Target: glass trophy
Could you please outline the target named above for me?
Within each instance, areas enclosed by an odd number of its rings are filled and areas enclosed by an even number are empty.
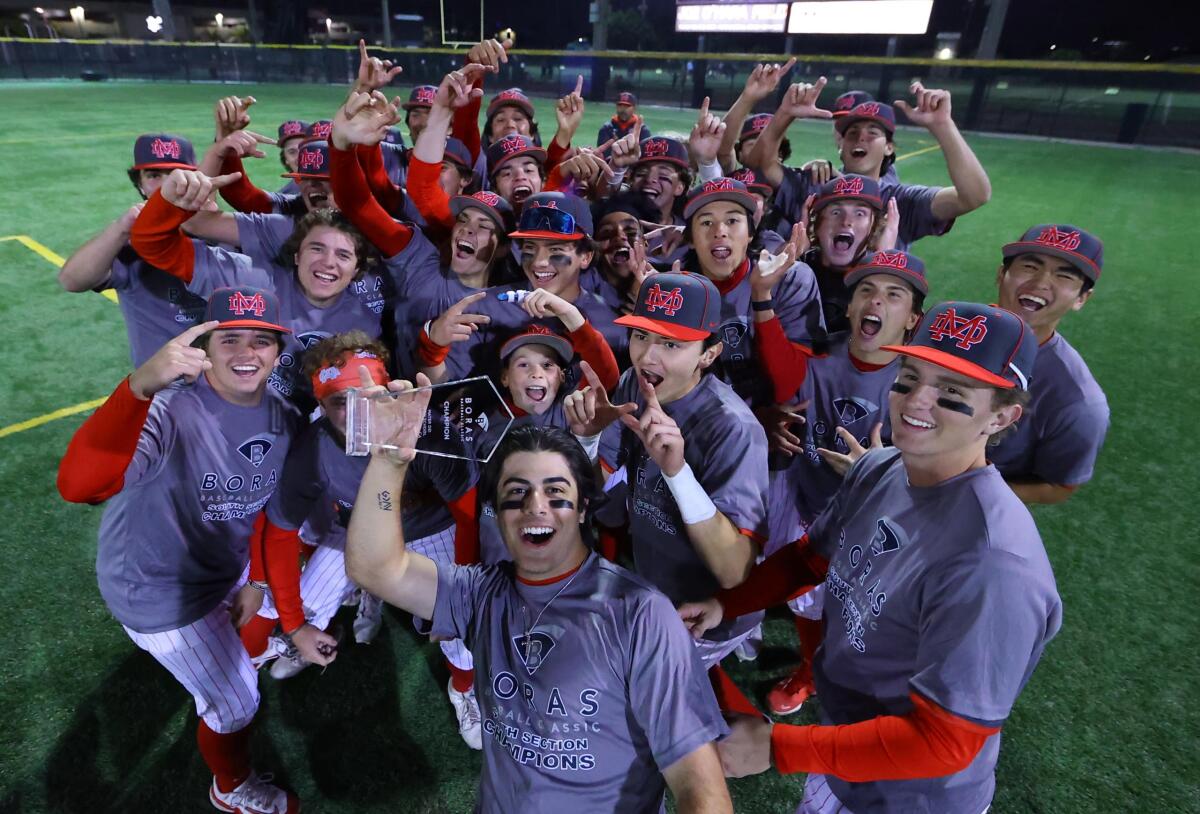
[[[365,456],[377,450],[413,447],[420,454],[486,463],[507,432],[513,420],[513,415],[489,376],[480,376],[467,379],[437,384],[397,393],[384,390],[365,390],[353,388],[348,391],[346,425],[346,455]]]

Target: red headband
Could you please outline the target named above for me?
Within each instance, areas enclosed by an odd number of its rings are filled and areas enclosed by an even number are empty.
[[[369,370],[376,384],[385,384],[389,377],[384,364],[374,353],[360,349],[343,353],[336,363],[319,368],[312,376],[312,384],[315,397],[320,401],[331,395],[350,388],[362,386],[358,368],[363,365]]]

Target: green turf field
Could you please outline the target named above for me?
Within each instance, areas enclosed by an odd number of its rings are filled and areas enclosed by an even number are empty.
[[[1000,246],[1034,223],[1054,220],[1082,225],[1106,239],[1106,269],[1092,302],[1066,322],[1064,334],[1081,350],[1109,397],[1114,421],[1094,480],[1066,505],[1035,510],[1065,605],[1064,624],[1005,728],[994,812],[1177,812],[1198,810],[1197,590],[1196,387],[1188,372],[1197,349],[1200,300],[1187,247],[1194,238],[1200,156],[979,137],[969,139],[992,177],[994,201],[958,223],[949,237],[921,241],[935,299],[992,297]],[[0,479],[6,520],[0,528],[4,560],[12,569],[0,592],[6,612],[0,682],[4,735],[0,758],[0,812],[212,811],[204,795],[209,776],[194,746],[195,715],[190,700],[162,668],[129,641],[98,597],[93,563],[100,509],[64,504],[54,489],[55,468],[81,413],[20,430],[21,422],[105,396],[129,368],[121,312],[104,296],[61,292],[52,262],[16,240],[3,239],[0,248]],[[263,675],[263,708],[254,744],[258,765],[281,776],[301,794],[310,812],[469,812],[481,760],[457,738],[438,649],[418,639],[401,613],[390,613],[380,637],[371,646],[348,645],[325,674],[313,668],[282,685]],[[0,236],[25,235],[64,257],[138,199],[125,176],[135,134],[160,129],[186,134],[200,148],[211,139],[211,103],[219,94],[255,94],[254,125],[271,134],[282,117],[328,117],[345,91],[330,87],[40,83],[0,85],[5,127],[0,134]],[[791,812],[799,800],[802,778],[766,775],[730,783],[738,812]],[[770,646],[754,669],[735,668],[734,675],[761,698],[790,665],[791,623],[779,616],[769,624]],[[903,131],[897,136],[901,178],[935,185],[947,181],[940,154],[923,131]],[[832,156],[828,125],[804,124],[791,134],[796,157]],[[652,108],[643,111],[655,132],[688,130],[691,116]],[[280,169],[274,158],[250,165],[255,180],[274,189]],[[581,135],[587,142],[611,110],[591,108]]]

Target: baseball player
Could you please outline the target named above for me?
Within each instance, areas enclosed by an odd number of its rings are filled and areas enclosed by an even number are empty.
[[[112,289],[119,292],[119,304],[124,318],[132,362],[139,367],[183,328],[196,324],[203,316],[207,304],[204,299],[191,293],[177,278],[145,262],[129,244],[130,231],[144,204],[138,203],[73,253],[60,270],[58,279],[63,288],[72,292]],[[173,169],[195,169],[194,151],[189,141],[181,137],[165,134],[144,134],[135,139],[133,164],[129,170],[130,178],[143,201],[153,195]]]
[[[615,106],[615,115],[599,129],[596,142],[598,148],[631,132],[635,125],[640,125],[640,134],[642,139],[652,137],[651,131],[638,112],[638,100],[635,93],[628,91],[623,91],[618,94]]]
[[[752,250],[756,246],[773,254],[780,254],[786,241],[777,231],[780,219],[772,204],[775,190],[751,169],[743,167],[729,174],[728,177],[743,184],[756,202],[753,221],[754,237],[751,243]]]
[[[785,64],[765,63],[756,65],[748,76],[743,90],[723,119],[726,126],[718,154],[722,170],[727,175],[731,173],[740,165],[745,166],[745,159],[758,137],[771,119],[771,113],[752,114],[753,108],[774,93],[780,81],[793,67],[796,60],[791,57]],[[781,142],[779,152],[779,162],[785,162],[791,155],[791,143],[784,137]]]
[[[1079,486],[1089,481],[1110,421],[1106,397],[1079,354],[1057,330],[1065,314],[1082,309],[1090,298],[1103,266],[1103,245],[1099,239],[1076,226],[1046,223],[1027,230],[1019,241],[1003,246],[1003,261],[998,271],[999,304],[1023,317],[1038,338],[1038,377],[1031,389],[1030,415],[988,455],[1019,497],[1027,503],[1058,503],[1067,500]]]
[[[837,128],[838,120],[848,116],[852,110],[862,104],[870,103],[876,101],[870,93],[859,90],[850,90],[835,97],[831,111],[834,124],[834,134],[835,144],[840,155],[842,134]],[[881,186],[900,184],[894,161],[886,168],[879,180]]]
[[[397,400],[395,452],[373,454],[363,479],[348,537],[347,565],[352,577],[389,602],[429,620],[432,634],[464,638],[475,658],[479,704],[484,718],[484,761],[476,810],[482,812],[590,810],[600,812],[658,812],[668,786],[681,812],[732,812],[712,741],[726,730],[685,629],[675,624],[671,603],[639,578],[590,551],[586,528],[598,490],[592,465],[569,432],[553,428],[521,427],[508,435],[493,455],[480,491],[492,503],[513,563],[499,566],[444,566],[407,549],[396,513],[404,496],[404,480],[428,397],[420,392]],[[389,388],[402,392],[407,384],[393,381]]]
[[[427,123],[437,89],[434,85],[422,85],[413,88],[407,101],[401,106],[405,112],[404,122],[409,132],[410,140],[415,146]]]
[[[251,727],[259,705],[257,676],[234,628],[251,618],[262,600],[261,567],[247,565],[256,558],[257,516],[270,497],[280,477],[298,415],[266,386],[268,377],[279,356],[287,329],[280,324],[279,306],[270,291],[241,287],[217,289],[209,300],[204,321],[186,329],[135,370],[76,432],[59,467],[58,487],[68,502],[108,503],[101,522],[97,555],[99,586],[107,607],[136,645],[165,667],[193,695],[200,720],[196,736],[201,754],[214,776],[208,799],[222,812],[299,812],[298,798],[252,770],[250,754]]]
[[[277,129],[276,143],[279,148],[279,155],[280,161],[286,172],[293,173],[297,172],[301,141],[305,139],[309,124],[301,120],[288,120],[281,123]],[[298,195],[300,191],[295,181],[289,179],[287,183],[277,191],[282,195]]]
[[[567,397],[566,412],[572,428],[592,457],[597,455],[601,432],[618,418],[624,425],[617,462],[627,474],[629,528],[635,571],[678,604],[709,595],[719,587],[737,585],[749,571],[767,534],[767,444],[761,425],[731,387],[707,371],[723,353],[720,336],[721,295],[707,277],[685,271],[655,274],[642,285],[634,312],[616,321],[629,329],[632,367],[623,374],[611,402],[602,387],[591,387]],[[705,668],[714,666],[735,649],[761,620],[761,614],[748,614],[711,630],[697,645]]]
[[[631,154],[621,155],[615,144],[611,163],[615,171],[630,166],[630,189],[645,196],[657,211],[656,222],[663,225],[684,226],[680,210],[691,183],[691,174],[687,147],[676,139],[659,136],[642,139]]]
[[[636,302],[637,290],[646,273],[646,253],[648,249],[643,223],[654,223],[658,213],[643,195],[627,190],[593,204],[592,215],[595,228],[596,251],[594,268],[585,274],[592,283],[584,284],[614,310],[623,313],[631,312]]]
[[[1061,605],[1051,568],[1032,516],[986,459],[988,444],[1019,420],[1035,370],[1036,339],[1019,317],[1001,308],[952,301],[929,310],[909,345],[883,347],[904,356],[888,402],[894,447],[868,451],[851,467],[838,494],[797,545],[787,546],[759,565],[743,584],[713,600],[679,609],[696,634],[722,619],[786,599],[795,586],[825,579],[824,638],[813,669],[822,709],[820,726],[787,726],[748,716],[733,723],[733,734],[720,744],[725,770],[734,777],[764,771],[773,763],[782,773],[808,772],[802,814],[898,811],[986,812],[992,800],[1001,729],[1048,642],[1061,626]]]

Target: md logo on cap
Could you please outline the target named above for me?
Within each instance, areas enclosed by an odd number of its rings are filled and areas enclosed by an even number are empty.
[[[293,136],[302,134],[305,129],[301,121],[289,121],[282,126],[282,136]]]
[[[862,194],[864,187],[864,180],[860,177],[844,177],[837,180],[834,185],[833,195],[855,195]]]
[[[526,96],[521,91],[513,89],[508,89],[498,94],[496,98],[498,100],[526,100]]]
[[[327,140],[331,134],[332,122],[326,121],[319,121],[311,125],[310,137],[314,139]]]
[[[416,88],[413,101],[415,102],[432,104],[435,98],[436,88],[429,86]]]
[[[181,156],[181,148],[179,143],[174,140],[155,138],[151,144],[151,151],[154,157],[158,159],[173,158],[171,159],[179,160]]]
[[[1070,251],[1077,250],[1081,243],[1081,235],[1079,231],[1064,232],[1055,226],[1049,226],[1038,235],[1034,242]]]
[[[243,316],[249,311],[257,317],[262,317],[266,309],[266,301],[261,293],[256,293],[252,297],[248,297],[240,291],[235,291],[230,295],[228,306],[230,312],[238,316]]]
[[[987,334],[987,317],[981,314],[969,319],[957,316],[953,308],[948,308],[938,316],[929,327],[930,334],[935,342],[941,342],[948,338],[957,340],[956,345],[963,350],[968,350],[973,346],[983,341]]]
[[[870,265],[875,266],[889,267],[899,269],[907,269],[908,265],[908,256],[904,253],[898,252],[878,251],[870,261]]]
[[[524,149],[525,145],[524,140],[517,136],[507,136],[499,142],[500,148],[503,154],[507,156],[512,155]]]
[[[480,191],[471,196],[473,198],[486,205],[494,208],[499,206],[501,199],[496,193],[489,191]]]
[[[304,149],[301,153],[298,162],[298,169],[301,171],[308,170],[317,171],[322,169],[324,165],[324,157],[321,151],[313,149]]]
[[[853,109],[853,111],[856,115],[871,116],[877,116],[880,114],[881,110],[880,104],[876,102],[870,102],[868,103],[864,103]]]
[[[665,139],[652,138],[643,143],[641,150],[643,158],[666,156],[669,154],[669,145]]]
[[[657,283],[647,292],[645,311],[651,313],[661,309],[666,316],[674,316],[679,309],[683,307],[683,300],[682,289],[678,287],[666,292]]]
[[[737,189],[733,180],[727,177],[723,177],[705,183],[701,193],[706,193],[720,191],[733,190]]]

